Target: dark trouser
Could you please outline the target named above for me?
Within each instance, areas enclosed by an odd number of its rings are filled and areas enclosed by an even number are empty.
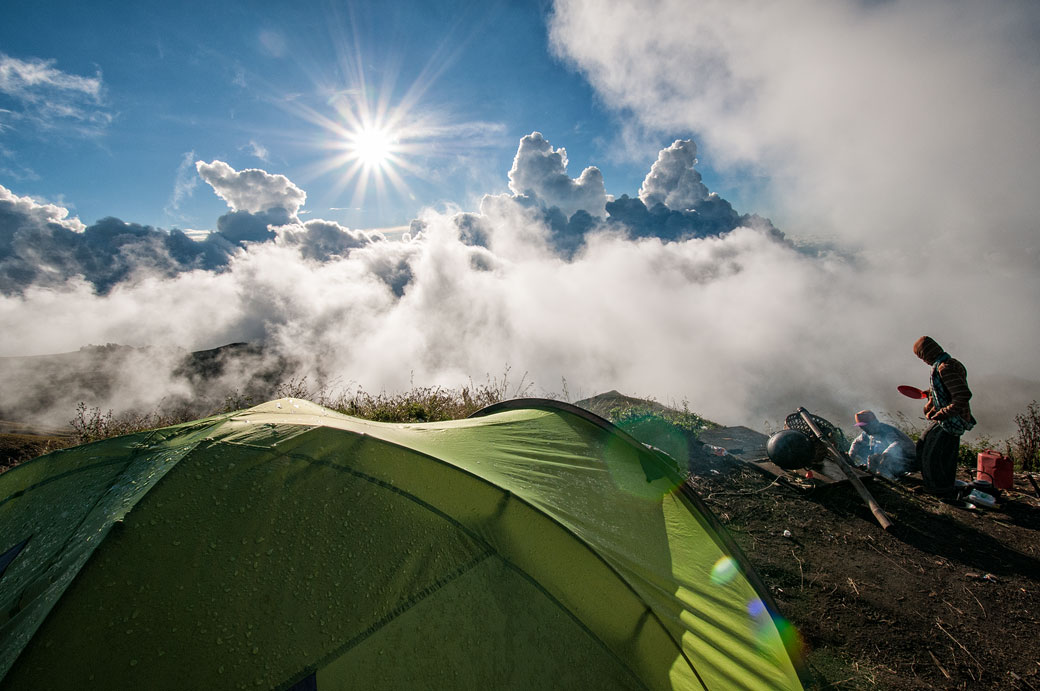
[[[927,491],[940,495],[952,495],[956,493],[955,480],[957,457],[960,441],[960,437],[945,431],[937,424],[933,424],[923,435],[917,445],[917,456],[920,461],[923,480]]]

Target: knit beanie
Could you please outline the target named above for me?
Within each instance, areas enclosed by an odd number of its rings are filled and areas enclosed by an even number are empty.
[[[920,359],[930,363],[935,361],[944,351],[942,347],[934,340],[928,336],[923,336],[916,341],[913,347],[914,352]]]

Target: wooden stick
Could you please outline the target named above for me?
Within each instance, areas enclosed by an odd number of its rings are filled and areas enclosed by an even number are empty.
[[[1026,476],[1033,487],[1035,493],[1038,498],[1040,498],[1040,486],[1039,486],[1031,473],[1026,473]]]
[[[927,651],[933,660],[936,665],[943,674],[947,679],[951,679],[949,674],[942,666],[932,651],[929,649]]]
[[[808,411],[803,407],[799,407],[798,413],[816,436],[825,446],[866,504],[878,522],[885,531],[889,530],[893,524],[887,515],[863,484],[856,474],[849,461],[845,458],[844,454],[838,451],[831,442],[827,441],[820,430],[810,417]]]
[[[968,649],[955,638],[942,626],[941,622],[937,618],[936,626],[954,641],[978,666],[981,674],[982,668],[981,664]]]
[[[964,589],[972,596],[983,611],[984,617],[988,618],[988,614],[987,614],[985,609],[982,604],[971,590],[964,586]]]

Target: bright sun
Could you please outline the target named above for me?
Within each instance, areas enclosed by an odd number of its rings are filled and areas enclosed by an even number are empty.
[[[390,107],[382,97],[377,103],[369,103],[364,89],[359,89],[360,95],[351,93],[337,94],[330,102],[336,112],[333,119],[301,105],[301,113],[320,127],[321,131],[316,143],[331,154],[315,165],[314,175],[336,172],[337,180],[331,191],[335,196],[353,186],[351,206],[359,209],[365,205],[369,190],[374,190],[378,204],[385,203],[390,192],[407,199],[413,197],[404,175],[417,175],[421,172],[411,159],[421,151],[430,125],[420,123],[410,112],[407,104]]]
[[[395,137],[387,130],[376,127],[362,127],[348,135],[348,148],[351,154],[365,167],[371,169],[377,169],[385,166],[394,153],[395,143]]]

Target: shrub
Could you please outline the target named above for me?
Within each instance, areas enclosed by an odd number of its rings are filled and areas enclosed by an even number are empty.
[[[967,441],[962,438],[961,443],[958,449],[958,455],[957,459],[958,465],[971,468],[977,467],[979,453],[996,448],[994,441],[986,435],[980,435],[972,441]]]
[[[1018,428],[1016,434],[1009,442],[1012,454],[1022,471],[1031,472],[1040,470],[1040,408],[1034,399],[1029,405],[1024,413],[1014,416]]]

